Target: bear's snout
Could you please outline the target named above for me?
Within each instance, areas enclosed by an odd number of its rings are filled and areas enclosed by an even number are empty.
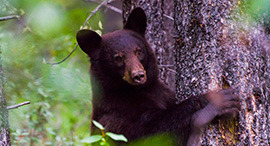
[[[131,85],[136,85],[134,86],[143,85],[145,82],[146,84],[147,77],[146,72],[144,68],[139,59],[135,56],[131,56],[127,58],[125,61],[125,71],[123,79]]]
[[[146,82],[146,78],[145,71],[141,70],[137,71],[135,71],[131,73],[132,80],[136,83],[139,84],[144,84]]]

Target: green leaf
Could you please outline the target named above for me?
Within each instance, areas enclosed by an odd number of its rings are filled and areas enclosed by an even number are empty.
[[[95,32],[101,36],[102,34],[101,30],[95,30]]]
[[[102,23],[103,22],[99,21],[98,25],[101,30],[103,29]]]
[[[101,124],[94,120],[93,119],[93,124],[98,128],[101,130],[104,130],[104,128]]]
[[[81,26],[80,29],[89,29],[89,27],[87,26]]]
[[[101,144],[99,145],[104,146],[110,146],[109,143],[107,143],[103,141],[99,143]]]
[[[102,136],[100,135],[92,135],[94,136],[87,137],[81,140],[81,143],[88,143],[88,144],[96,142],[102,139]]]
[[[123,135],[122,134],[120,135],[109,132],[108,132],[105,134],[114,140],[117,141],[121,141],[128,142],[127,138]]]
[[[47,132],[52,135],[56,135],[56,134],[53,130],[53,128],[49,127],[45,129],[47,130]]]
[[[20,14],[20,15],[24,15],[25,13],[26,12],[22,9],[19,10]]]

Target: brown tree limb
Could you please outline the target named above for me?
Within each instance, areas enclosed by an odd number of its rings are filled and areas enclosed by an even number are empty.
[[[4,21],[12,19],[15,19],[19,17],[20,16],[15,15],[11,15],[11,16],[0,17],[0,21]]]
[[[175,74],[176,72],[177,74],[176,70],[170,68],[170,67],[174,67],[174,65],[160,65],[157,67],[161,68],[165,68],[164,69],[169,71]]]
[[[97,12],[102,6],[106,5],[114,0],[107,0],[105,1],[104,1],[97,6],[91,13],[87,18],[84,23],[82,27],[82,28],[85,27],[86,24],[93,15],[97,13]]]
[[[12,9],[16,9],[15,10],[17,9],[9,5],[9,2],[5,0],[3,0],[3,2],[8,8],[12,14],[17,16],[19,15],[16,15],[15,11]],[[30,32],[33,33],[30,27],[29,26],[28,27],[26,23],[25,25],[25,22],[19,17],[17,17],[18,20],[23,26],[25,28]]]
[[[30,101],[28,101],[15,105],[9,106],[8,105],[7,110],[18,108],[25,105],[30,104]]]
[[[175,66],[173,65],[159,65],[159,69],[160,68],[173,67]]]
[[[174,21],[174,18],[168,15],[164,14],[162,15],[170,20]]]
[[[104,5],[104,7],[108,8],[113,11],[119,14],[122,14],[122,10],[109,4],[105,4],[107,5]],[[100,4],[102,2],[98,0],[84,0],[87,2],[92,2]],[[113,0],[111,2],[115,1],[117,0]]]
[[[66,57],[62,60],[58,62],[54,63],[47,62],[47,61],[44,57],[43,60],[46,64],[55,65],[56,65],[60,64],[69,58],[73,53],[74,51],[75,53],[76,48],[77,50],[78,44],[77,42],[76,45],[73,50],[69,53],[67,57]]]
[[[177,73],[176,70],[175,70],[168,68],[164,68],[167,70],[171,72],[176,74]]]

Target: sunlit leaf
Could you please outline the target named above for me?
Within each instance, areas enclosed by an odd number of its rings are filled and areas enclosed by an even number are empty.
[[[51,134],[52,135],[56,135],[56,134],[51,127],[47,127],[49,128],[46,128],[47,132]]]
[[[44,64],[48,63],[47,62],[45,58],[42,58],[42,63]]]
[[[101,124],[94,120],[93,119],[93,124],[98,128],[101,130],[104,130],[105,129]]]
[[[100,143],[101,146],[110,146],[109,143],[102,141]]]
[[[81,139],[81,143],[88,143],[88,144],[96,142],[102,139],[102,136],[100,135],[92,135],[94,136],[87,137],[82,140]]]
[[[94,31],[100,35],[102,35],[102,34],[101,30],[96,30]]]
[[[20,15],[24,15],[25,13],[26,12],[22,9],[18,10],[20,11]]]
[[[98,25],[100,29],[103,29],[102,23],[103,22],[99,21]]]
[[[48,95],[44,92],[42,88],[38,88],[38,93],[44,97],[48,97]]]
[[[24,33],[28,31],[29,30],[28,27],[25,27],[25,29],[24,27],[22,32]]]
[[[23,139],[21,140],[19,140],[18,143],[20,144],[27,143],[27,141]],[[34,140],[36,140],[35,138]]]
[[[122,135],[111,133],[112,132],[108,132],[105,134],[114,140],[117,141],[121,141],[128,142],[127,138],[123,135],[121,134]]]
[[[80,29],[89,29],[89,28],[86,24],[85,26],[81,26]]]

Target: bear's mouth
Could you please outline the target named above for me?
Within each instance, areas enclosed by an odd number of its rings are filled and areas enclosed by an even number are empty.
[[[126,71],[124,76],[123,79],[124,80],[130,84],[131,85],[140,86],[138,85],[143,85],[147,80],[146,71],[144,70],[140,70],[138,71],[134,71],[131,73],[127,72]]]

